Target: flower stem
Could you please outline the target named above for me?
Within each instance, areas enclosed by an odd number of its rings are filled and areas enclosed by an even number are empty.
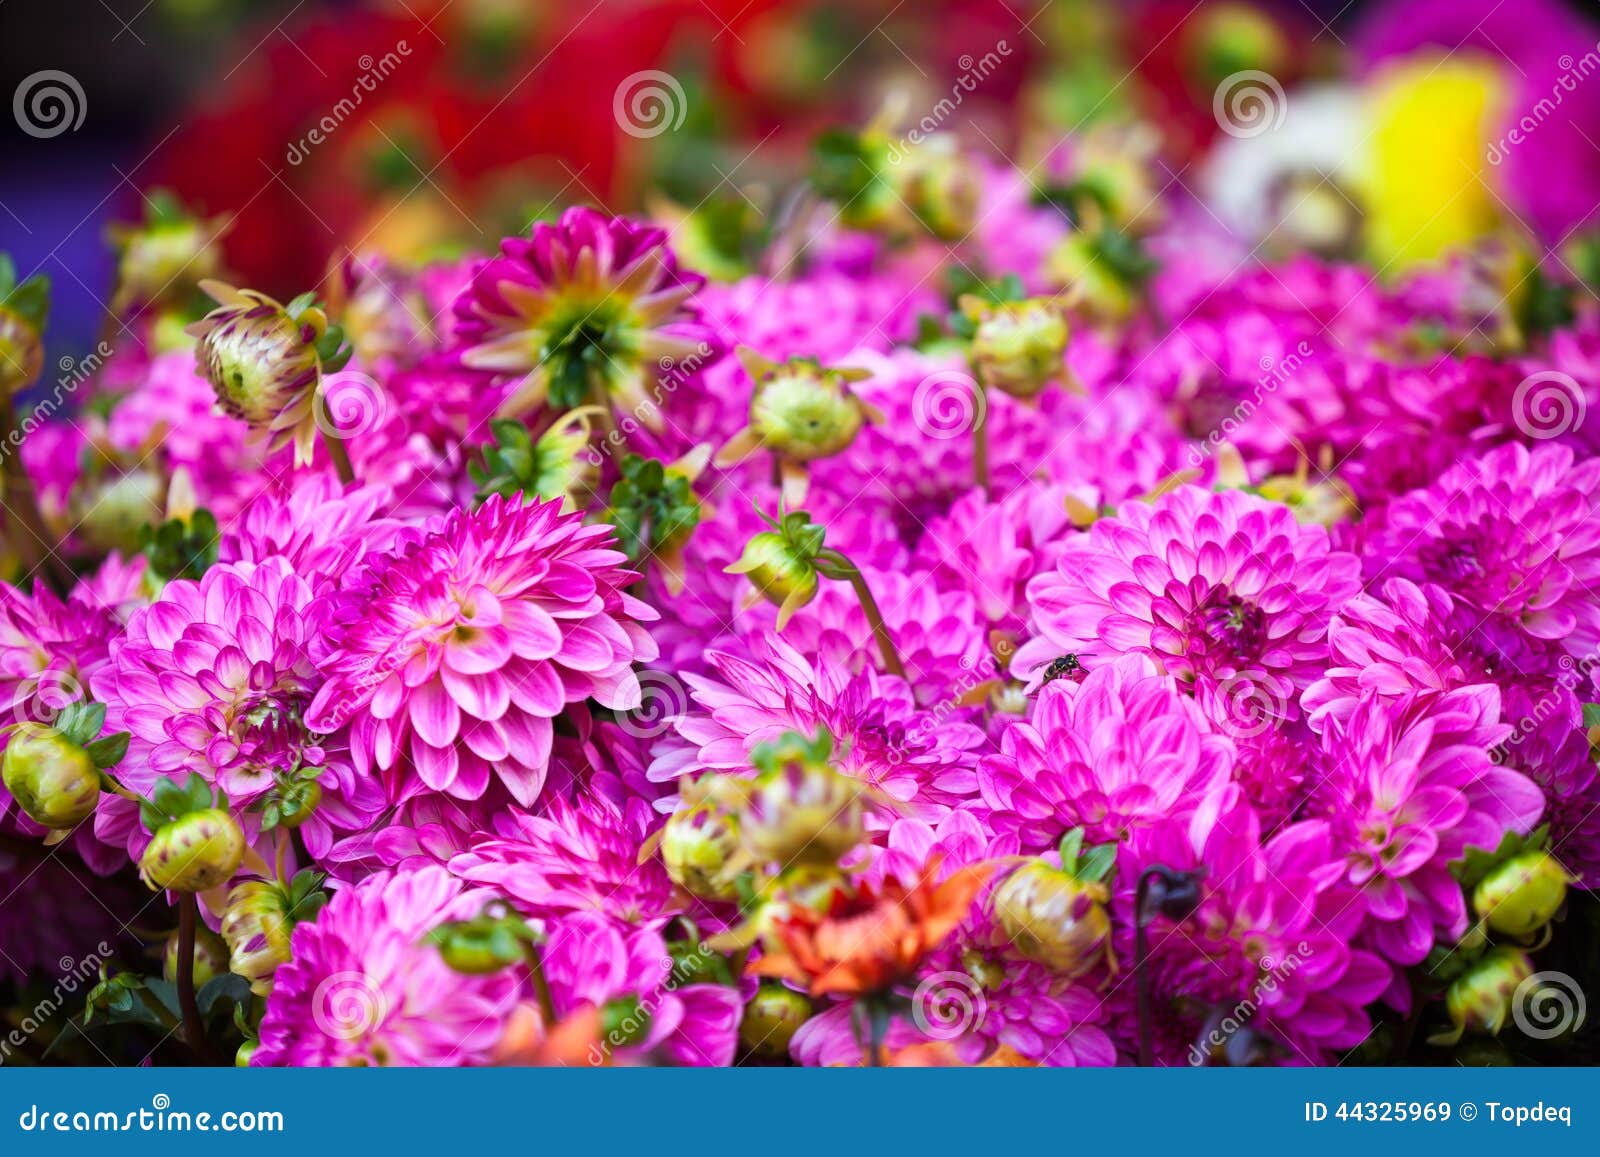
[[[198,904],[194,893],[182,893],[179,900],[179,928],[177,990],[186,1043],[203,1064],[211,1065],[220,1063],[215,1056],[205,1032],[197,1002],[194,975],[194,961],[198,916]]]
[[[337,474],[341,482],[347,484],[354,482],[356,478],[348,452],[341,439],[325,434],[323,439],[333,463]]]
[[[974,372],[973,379],[974,384],[973,441],[974,485],[983,491],[986,498],[990,495],[991,479],[987,430],[987,405],[985,388]]]
[[[547,1034],[553,1030],[557,1020],[553,998],[543,966],[542,959],[538,946],[531,944],[527,944],[524,953],[527,960],[541,1015]]]
[[[841,578],[849,582],[855,592],[877,643],[885,666],[890,673],[900,678],[906,678],[905,669],[885,624],[879,607],[861,571],[842,554],[831,549],[826,549],[818,554],[818,561],[825,565],[819,570],[830,578]]]

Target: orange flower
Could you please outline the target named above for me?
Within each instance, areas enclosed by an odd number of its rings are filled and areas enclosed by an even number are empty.
[[[601,1035],[601,1011],[591,1004],[584,1004],[567,1017],[556,1022],[552,1030],[547,1032],[538,1006],[526,1002],[513,1010],[505,1032],[495,1051],[495,1063],[501,1066],[572,1067],[591,1064]]]
[[[994,871],[994,865],[982,864],[962,868],[938,884],[931,883],[938,864],[933,860],[916,886],[909,890],[897,880],[887,880],[876,895],[865,886],[854,897],[838,896],[826,914],[799,908],[775,925],[766,955],[749,967],[752,974],[784,978],[805,986],[813,997],[828,995],[859,996],[881,993],[912,977],[922,960],[967,916],[976,897]]]

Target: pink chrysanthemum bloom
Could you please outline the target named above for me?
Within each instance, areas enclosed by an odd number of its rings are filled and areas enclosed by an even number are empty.
[[[1570,654],[1579,655],[1600,647],[1600,605],[1588,593],[1600,585],[1600,519],[1594,516],[1600,501],[1600,458],[1576,462],[1571,448],[1546,444],[1531,450],[1515,442],[1460,462],[1429,487],[1393,501],[1366,549],[1370,580],[1391,576],[1438,583],[1471,606],[1513,621],[1534,637],[1558,641]]]
[[[1281,705],[1280,718],[1296,718],[1298,693],[1323,671],[1328,621],[1335,610],[1359,588],[1359,563],[1353,556],[1333,549],[1323,527],[1300,524],[1288,508],[1240,491],[1211,492],[1185,486],[1150,503],[1131,502],[1067,543],[1054,572],[1038,576],[1027,588],[1037,635],[1019,650],[1012,668],[1027,678],[1063,654],[1076,654],[1090,669],[1107,657],[1129,652],[1147,654],[1183,683],[1207,684]]]
[[[1204,869],[1199,907],[1179,923],[1159,914],[1147,930],[1155,1062],[1164,1065],[1205,1064],[1212,1048],[1224,1045],[1240,1031],[1248,1031],[1275,1064],[1312,1065],[1332,1063],[1340,1052],[1363,1042],[1373,1028],[1366,1008],[1389,986],[1391,970],[1375,953],[1351,945],[1361,914],[1340,882],[1343,867],[1326,823],[1298,822],[1263,841],[1259,819],[1241,797],[1232,798],[1198,815],[1192,823],[1172,822],[1154,830],[1118,856],[1118,910],[1132,912],[1139,875],[1157,865],[1183,872]],[[1138,1055],[1135,987],[1130,981],[1113,989],[1111,1021],[1128,1056]],[[1117,952],[1124,961],[1134,958],[1134,930],[1130,922],[1118,924]]]
[[[685,675],[696,705],[673,722],[679,740],[663,740],[649,774],[652,781],[663,782],[705,771],[748,771],[750,750],[794,730],[810,736],[823,726],[834,736],[837,768],[934,818],[977,793],[976,752],[987,740],[963,710],[926,711],[919,709],[907,682],[869,668],[854,676],[813,662],[774,635],[752,639],[750,659],[719,651],[707,655],[719,679]]]
[[[814,465],[811,472],[821,485],[807,503],[823,516],[845,506],[866,506],[894,525],[908,544],[914,544],[925,526],[974,486],[972,427],[979,403],[974,401],[974,381],[963,358],[899,348],[887,354],[859,350],[846,363],[872,375],[852,387],[855,395],[884,414],[884,421],[864,426],[847,450]],[[1060,436],[1052,410],[1063,401],[1062,390],[1051,386],[1029,405],[999,391],[987,391],[983,405],[994,489],[1002,494],[1029,483]]]
[[[609,1035],[594,1046],[588,1059],[595,1065],[644,1063],[654,1058],[671,1064],[691,1066],[728,1066],[734,1059],[744,1002],[739,988],[713,983],[684,983],[690,977],[674,959],[658,930],[624,925],[593,912],[578,912],[548,923],[541,957],[558,1019],[565,1018],[587,1005],[611,1013],[628,1030],[624,1044]]]
[[[775,361],[807,355],[829,366],[861,348],[884,351],[914,335],[919,314],[940,309],[938,293],[903,276],[822,270],[783,280],[752,276],[730,284],[708,284],[697,297],[707,324],[714,328],[726,346],[747,346]]]
[[[1350,599],[1329,624],[1331,661],[1325,675],[1305,691],[1301,701],[1312,727],[1322,731],[1326,718],[1346,719],[1364,694],[1393,698],[1415,692],[1443,692],[1471,684],[1494,683],[1505,693],[1516,687],[1539,687],[1563,666],[1554,644],[1528,636],[1514,624],[1475,609],[1453,598],[1443,587],[1396,578],[1384,582],[1380,594],[1367,592]]]
[[[1329,719],[1323,738],[1329,758],[1327,775],[1311,796],[1310,811],[1326,816],[1349,883],[1357,889],[1368,916],[1367,939],[1383,956],[1399,965],[1417,964],[1440,937],[1453,939],[1465,932],[1467,917],[1461,889],[1448,867],[1470,847],[1494,850],[1508,830],[1526,834],[1538,822],[1545,803],[1539,788],[1520,772],[1494,763],[1490,754],[1512,730],[1500,722],[1500,694],[1492,685],[1475,685],[1439,694],[1409,694],[1392,698],[1366,695],[1342,723]]]
[[[327,679],[306,715],[312,726],[330,732],[348,724],[357,766],[381,770],[396,803],[428,790],[467,800],[481,797],[497,777],[521,805],[531,806],[543,787],[551,749],[552,721],[569,705],[594,696],[603,706],[626,711],[638,705],[641,691],[631,663],[655,658],[655,646],[640,622],[655,619],[655,611],[623,591],[633,579],[607,525],[585,526],[581,514],[563,515],[559,501],[530,503],[493,496],[475,511],[454,510],[428,529],[408,533],[393,552],[372,559],[340,597],[330,628],[331,652],[320,662]]]
[[[1046,683],[1038,692],[1031,717],[1003,732],[1000,753],[981,760],[978,781],[995,832],[1015,834],[1025,852],[1038,852],[1054,847],[1068,830],[1082,826],[1090,843],[1118,842],[1166,817],[1191,815],[1227,784],[1235,751],[1228,739],[1214,732],[1193,701],[1180,693],[1174,679],[1158,673],[1153,663],[1140,656],[1130,656],[1093,669],[1080,683],[1063,678]]]
[[[493,894],[468,887],[439,867],[380,874],[335,894],[313,921],[296,926],[291,941],[292,959],[278,968],[260,1027],[260,1040],[252,1065],[319,1067],[353,1065],[451,1067],[486,1063],[516,1003],[520,984],[512,970],[470,977],[452,970],[425,936],[444,922],[478,916]]]
[[[1069,497],[1092,508],[1099,504],[1099,493],[1091,489],[1080,492],[1057,486],[1024,486],[993,502],[978,489],[961,496],[944,514],[929,523],[915,548],[914,565],[931,572],[940,589],[971,594],[983,619],[992,626],[1020,634],[1027,618],[1026,583],[1035,575],[1052,568],[1067,538],[1075,531],[1066,507]]]
[[[662,374],[682,365],[694,373],[710,362],[716,351],[711,330],[698,322],[688,302],[705,281],[700,275],[680,270],[663,229],[621,218],[613,218],[586,207],[569,208],[556,223],[536,223],[530,238],[504,239],[500,255],[481,264],[455,304],[462,364],[517,382],[501,411],[520,416],[549,404],[562,412],[601,399],[629,410],[647,427],[660,430],[664,421],[649,392]]]
[[[508,810],[497,819],[494,831],[478,836],[468,851],[451,858],[449,870],[470,882],[493,887],[530,916],[544,918],[580,911],[594,911],[627,923],[657,924],[681,908],[658,857],[639,862],[639,848],[663,819],[647,801],[630,797],[621,807],[602,796],[586,792],[572,802],[554,795],[539,816]]]
[[[265,494],[250,502],[222,531],[218,544],[219,562],[260,561],[279,555],[320,590],[349,573],[368,553],[389,547],[401,529],[399,521],[380,516],[392,497],[384,486],[344,487],[329,474],[296,474],[287,495]]]
[[[244,810],[276,788],[275,774],[322,766],[321,801],[298,831],[314,856],[326,851],[336,834],[357,831],[374,821],[385,803],[379,783],[354,769],[342,739],[321,733],[307,721],[308,708],[322,680],[309,653],[321,636],[321,611],[310,586],[281,558],[212,566],[199,581],[168,582],[159,600],[134,615],[123,635],[112,642],[109,661],[92,679],[93,696],[107,705],[107,728],[132,732],[128,753],[117,768],[118,780],[144,794],[163,776],[182,782],[195,773],[226,793],[233,808]],[[132,803],[105,797],[95,819],[97,833],[137,854],[149,840]]]

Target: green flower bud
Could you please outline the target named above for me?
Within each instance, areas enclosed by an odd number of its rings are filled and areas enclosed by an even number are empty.
[[[971,233],[977,222],[981,188],[974,166],[960,152],[953,137],[938,136],[919,145],[904,155],[903,162],[889,170],[899,186],[901,199],[924,228],[936,237],[948,241],[961,240]]]
[[[793,733],[777,743],[758,747],[751,757],[756,766],[763,769],[750,786],[739,831],[746,846],[760,863],[834,865],[865,837],[863,787],[832,768],[826,760],[831,749],[831,737],[821,747]]]
[[[113,229],[112,240],[118,246],[117,286],[112,309],[119,313],[133,307],[174,300],[204,279],[217,277],[221,271],[221,252],[216,242],[223,224],[222,220],[206,221],[176,214],[159,218],[143,226]]]
[[[767,980],[762,982],[758,992],[746,1005],[739,1032],[742,1047],[751,1053],[771,1059],[780,1059],[787,1056],[790,1042],[797,1031],[812,1015],[812,1004],[806,996],[778,982]]]
[[[1464,1032],[1497,1036],[1512,1011],[1512,999],[1518,987],[1534,973],[1533,965],[1527,954],[1504,946],[1491,949],[1473,967],[1451,983],[1446,993],[1446,1004],[1453,1028],[1430,1039],[1432,1043],[1454,1044]]]
[[[1106,908],[1110,895],[1102,883],[1085,881],[1040,859],[1022,865],[999,884],[993,895],[993,908],[999,927],[1020,955],[1070,976],[1083,974],[1104,958],[1110,944],[1111,924]]]
[[[170,889],[182,892],[201,892],[227,882],[238,870],[245,851],[245,839],[238,823],[229,813],[217,807],[188,812],[169,823],[156,832],[140,861],[141,876],[152,889]]]
[[[152,510],[161,510],[166,504],[167,481],[157,470],[136,466],[125,473],[111,467],[103,473],[84,475],[71,490],[70,511],[78,531],[88,543],[100,551],[134,555],[143,549]]]
[[[100,795],[101,779],[92,757],[84,748],[50,727],[34,723],[22,723],[12,731],[0,768],[0,777],[23,811],[37,824],[60,831],[73,828],[93,814]]]
[[[436,935],[435,940],[443,959],[455,971],[470,975],[485,975],[500,971],[523,958],[523,952],[514,938],[509,939],[500,929],[470,921],[448,926]]]
[[[314,912],[316,905],[297,913],[291,910],[291,898],[278,882],[252,880],[236,885],[229,894],[228,905],[221,922],[221,935],[229,948],[229,969],[251,981],[252,990],[263,996],[269,991],[276,968],[290,959],[290,936],[298,919],[308,919]]]
[[[224,305],[209,314],[191,330],[197,338],[197,361],[200,372],[211,382],[221,408],[231,416],[257,426],[270,426],[284,411],[309,394],[320,378],[320,365],[314,342],[321,330],[315,322],[305,326],[275,300],[252,290],[231,291]]]
[[[1520,937],[1529,935],[1548,923],[1564,902],[1568,885],[1573,879],[1547,851],[1526,851],[1507,860],[1492,871],[1477,885],[1472,894],[1473,908],[1490,929],[1505,936]]]
[[[259,1045],[259,1040],[250,1039],[243,1042],[236,1052],[234,1064],[239,1068],[248,1068]]]
[[[763,373],[751,373],[757,380],[751,403],[749,429],[762,447],[800,462],[836,455],[849,446],[874,412],[857,399],[847,385],[862,376],[859,372],[825,368],[812,359],[794,358],[779,366],[762,363]]]
[[[43,335],[29,319],[13,309],[0,305],[0,392],[9,395],[20,392],[35,381],[42,371],[44,359]]]
[[[705,800],[671,815],[664,827],[660,847],[662,859],[669,877],[687,892],[701,899],[729,901],[738,898],[737,881],[749,858],[742,854],[738,820],[713,801]]]
[[[223,938],[201,924],[196,930],[193,970],[195,989],[203,988],[209,981],[230,972],[229,949]],[[174,932],[167,937],[163,959],[163,975],[168,983],[176,984],[179,970],[179,934]]]
[[[1069,340],[1068,323],[1050,301],[1038,299],[1016,302],[989,303],[970,296],[963,299],[961,309],[975,325],[972,341],[972,359],[983,384],[1018,398],[1035,397],[1049,382],[1062,379],[1066,373],[1063,361]]]
[[[761,532],[751,537],[736,564],[728,569],[730,573],[743,573],[759,593],[772,603],[794,609],[810,603],[816,596],[820,583],[814,561],[810,558],[783,534],[778,532]]]

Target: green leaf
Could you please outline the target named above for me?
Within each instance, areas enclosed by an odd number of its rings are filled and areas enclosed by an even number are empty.
[[[1596,727],[1600,727],[1600,703],[1584,703],[1582,709],[1582,722],[1585,729]]]
[[[1106,879],[1115,866],[1117,848],[1112,844],[1094,846],[1083,856],[1076,874],[1079,879],[1087,883],[1099,883]]]
[[[1062,838],[1059,845],[1062,869],[1070,873],[1075,873],[1078,865],[1084,838],[1084,831],[1080,826],[1067,832]]]
[[[119,763],[125,755],[130,742],[130,732],[123,731],[97,739],[85,745],[85,751],[91,758],[97,768],[104,770],[112,767]]]
[[[1470,892],[1473,888],[1502,863],[1526,851],[1542,850],[1548,842],[1549,825],[1543,825],[1524,836],[1512,831],[1506,832],[1497,848],[1491,851],[1474,847],[1467,848],[1462,858],[1451,863],[1449,867],[1464,890]]]
[[[230,1005],[237,1007],[249,1001],[251,993],[249,982],[244,978],[231,972],[212,978],[196,993],[196,1003],[201,1016],[209,1019],[221,1008]]]

